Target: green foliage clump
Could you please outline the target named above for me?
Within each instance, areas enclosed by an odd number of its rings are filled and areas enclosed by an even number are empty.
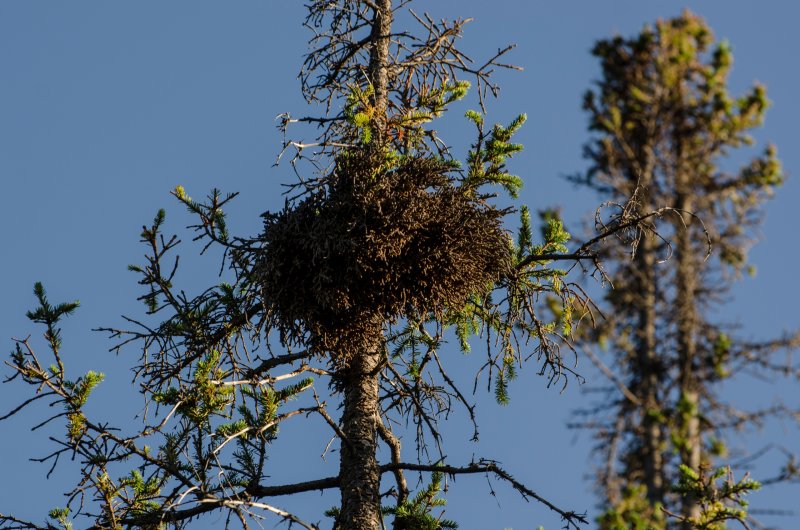
[[[459,527],[456,522],[431,513],[435,508],[446,506],[446,500],[438,496],[443,485],[441,473],[433,473],[429,485],[417,493],[413,499],[407,500],[399,505],[386,509],[386,513],[395,516],[395,521],[393,527],[398,530],[452,530]]]
[[[628,484],[622,492],[622,496],[614,506],[607,509],[598,519],[598,526],[600,530],[665,530],[667,526],[666,517],[659,504],[653,504],[647,499],[646,487],[642,485]]]
[[[59,529],[64,530],[72,530],[73,526],[72,522],[69,518],[70,512],[69,508],[53,508],[48,513],[48,517],[54,521],[58,526]]]
[[[60,349],[62,343],[60,329],[56,326],[60,319],[73,313],[80,305],[79,301],[61,303],[54,306],[50,304],[47,298],[46,292],[41,282],[36,282],[34,286],[34,293],[39,303],[39,307],[32,311],[28,311],[26,315],[31,321],[44,324],[46,327],[45,337],[49,344],[51,350],[56,351]],[[63,372],[63,366],[59,366],[59,370]]]
[[[383,506],[380,511],[384,517],[393,516],[394,520],[391,527],[395,530],[454,530],[458,528],[458,524],[454,521],[443,517],[443,513],[437,514],[431,513],[437,508],[443,507],[447,504],[444,498],[438,497],[443,485],[443,475],[437,471],[431,474],[431,482],[416,494],[414,498],[401,501],[395,506]],[[333,507],[324,512],[327,517],[338,519],[340,512],[339,507]],[[334,530],[343,530],[336,521],[334,525]]]
[[[517,198],[522,185],[522,180],[519,176],[509,173],[506,167],[506,159],[522,151],[523,145],[511,142],[512,137],[521,127],[527,119],[525,114],[518,115],[507,127],[496,123],[489,132],[485,132],[483,116],[475,111],[467,111],[466,116],[476,127],[478,135],[477,140],[470,150],[467,156],[467,169],[466,176],[461,186],[468,190],[473,191],[487,184],[499,185],[513,198]]]
[[[193,376],[193,384],[183,389],[171,388],[154,394],[153,398],[156,403],[167,405],[177,405],[177,412],[190,420],[197,425],[207,425],[211,416],[225,413],[233,398],[233,387],[220,384],[224,372],[219,368],[220,352],[214,349],[205,358],[198,361]]]
[[[700,512],[698,516],[689,518],[679,518],[696,530],[725,530],[728,521],[736,521],[743,522],[748,518],[747,509],[749,505],[744,496],[761,488],[761,483],[746,477],[736,482],[729,467],[721,467],[706,475],[706,469],[696,471],[685,465],[680,465],[680,475],[678,484],[674,486],[674,491],[683,496],[690,496],[697,500],[700,507]]]

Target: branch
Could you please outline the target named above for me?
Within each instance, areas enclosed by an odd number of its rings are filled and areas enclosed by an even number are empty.
[[[170,523],[187,520],[216,509],[222,506],[231,506],[235,504],[258,506],[252,499],[290,495],[307,492],[338,488],[340,484],[339,476],[335,476],[297,483],[273,486],[251,486],[237,494],[232,495],[225,499],[204,499],[196,506],[182,510],[169,511],[161,514],[153,513],[137,517],[124,518],[118,521],[121,525],[140,526],[155,522]],[[385,464],[380,467],[381,474],[389,472],[395,473],[402,470],[426,472],[438,472],[450,475],[467,474],[490,473],[507,482],[525,499],[532,498],[560,515],[565,524],[565,528],[580,530],[579,524],[588,524],[587,515],[561,509],[518,481],[494,462],[489,460],[481,460],[462,467],[447,465],[405,463],[401,462]],[[101,530],[101,527],[95,525],[88,530]],[[22,528],[39,528],[33,525]]]
[[[402,464],[401,460],[401,444],[388,427],[386,427],[381,418],[376,418],[377,431],[382,440],[389,446],[391,453],[392,464],[397,465]],[[397,469],[393,470],[398,489],[398,495],[397,500],[398,506],[407,499],[409,492],[407,482],[403,474],[402,469]]]
[[[13,516],[0,513],[0,529],[5,530],[20,530],[24,529],[35,530],[47,530],[47,527],[42,527],[31,522],[20,519]]]
[[[592,246],[601,241],[626,229],[637,226],[642,222],[652,217],[660,217],[665,213],[673,213],[686,214],[699,221],[706,235],[708,250],[707,258],[710,254],[712,244],[710,236],[705,225],[696,214],[670,207],[663,207],[615,225],[605,230],[593,238],[582,244],[575,252],[567,254],[551,253],[529,255],[518,263],[517,268],[521,269],[532,263],[540,261],[557,261],[570,260],[574,261],[589,260],[597,261],[599,257],[597,253],[588,251]]]
[[[247,372],[246,376],[250,379],[256,379],[258,375],[263,373],[275,367],[291,363],[297,360],[309,357],[311,355],[307,350],[292,354],[286,354],[264,360],[260,365]]]
[[[562,510],[515,479],[507,472],[498,466],[495,462],[481,459],[478,463],[474,462],[465,467],[458,467],[449,465],[402,463],[385,464],[380,467],[381,473],[405,470],[427,472],[438,472],[450,475],[464,474],[491,473],[511,484],[514,489],[518,491],[526,501],[529,497],[534,499],[560,515],[565,524],[565,528],[571,528],[580,529],[577,523],[589,524],[585,514],[579,514],[573,511]]]
[[[274,486],[256,486],[247,488],[247,492],[254,497],[260,497],[258,498],[289,495],[306,492],[336,488],[339,488],[339,479],[337,475],[336,477],[328,477],[309,481],[290,484]]]
[[[619,389],[626,399],[636,406],[638,407],[642,406],[642,402],[614,373],[590,348],[585,348],[584,351],[586,353],[590,360],[601,372],[607,378]]]
[[[241,506],[258,508],[266,510],[281,516],[284,520],[289,521],[291,527],[291,523],[295,523],[309,530],[319,530],[319,526],[303,521],[291,513],[279,508],[267,504],[250,501],[245,501],[230,500],[222,502],[225,507],[234,508]],[[212,499],[208,501],[213,503],[217,502],[216,500]]]
[[[137,517],[127,517],[117,521],[121,526],[142,527],[155,523],[172,523],[187,520],[217,509],[222,506],[232,506],[236,504],[244,504],[255,505],[248,499],[279,496],[320,490],[331,489],[339,487],[339,477],[328,477],[311,481],[275,486],[250,486],[243,491],[223,499],[208,499],[200,500],[198,504],[193,507],[181,510],[167,511],[162,513],[154,512]],[[104,526],[94,525],[87,530],[104,530]],[[25,528],[38,528],[33,525]]]
[[[50,391],[44,393],[38,394],[33,397],[28,399],[5,415],[0,416],[0,421],[4,420],[12,416],[21,410],[26,406],[32,402],[37,400],[41,398],[51,396],[57,393]],[[5,363],[10,364],[11,363]]]

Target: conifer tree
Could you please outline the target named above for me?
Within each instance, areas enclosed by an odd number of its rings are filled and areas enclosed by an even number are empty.
[[[502,189],[514,199],[522,181],[507,170],[506,160],[522,148],[511,140],[525,116],[489,128],[484,122],[483,100],[498,90],[489,77],[509,47],[475,65],[456,47],[465,20],[439,21],[407,11],[419,31],[394,29],[393,18],[409,3],[386,0],[310,0],[306,24],[314,32],[300,78],[305,99],[328,112],[320,117],[281,117],[286,139],[282,156],[290,158],[300,178],[290,189],[284,210],[264,213],[264,231],[250,238],[229,234],[224,212],[236,195],[213,191],[205,201],[196,200],[180,185],[173,196],[196,217],[196,241],[223,251],[222,281],[193,296],[177,289],[179,237],[164,234],[164,210],[140,234],[147,251],[144,263],[129,268],[138,275],[147,315],[128,318],[130,329],[106,328],[123,354],[137,347],[136,380],[148,406],[143,425],[135,430],[89,417],[83,408],[103,376],[93,371],[76,378],[64,363],[59,322],[77,308],[77,303],[51,305],[40,283],[34,291],[39,304],[29,318],[45,326],[45,352],[34,339],[18,341],[11,357],[14,378],[39,393],[12,409],[12,414],[33,408],[42,397],[57,411],[46,421],[64,419],[67,430],[48,459],[77,454],[83,468],[66,505],[52,509],[49,522],[24,521],[3,510],[0,528],[70,528],[76,517],[96,528],[179,528],[205,514],[222,513],[231,526],[245,526],[270,514],[302,528],[318,529],[319,514],[296,514],[280,508],[280,497],[338,488],[342,499],[327,526],[350,530],[377,530],[391,524],[395,529],[452,528],[456,524],[439,516],[441,476],[485,473],[559,514],[567,527],[578,528],[585,516],[553,505],[488,458],[456,463],[446,461],[438,420],[459,403],[475,422],[474,408],[447,372],[438,350],[448,335],[467,352],[471,336],[480,335],[498,402],[508,400],[508,382],[525,359],[533,358],[551,379],[565,378],[569,369],[560,362],[559,343],[571,333],[570,310],[587,302],[553,262],[591,257],[591,243],[568,253],[569,236],[556,218],[547,222],[537,245],[526,209],[521,209],[521,228],[515,243],[504,223],[511,210],[495,205],[493,196]],[[287,419],[303,417],[324,422],[339,441],[339,474],[281,485],[269,480],[271,446]],[[466,94],[471,80],[481,110],[466,113],[477,137],[464,164],[456,160],[430,123]],[[408,462],[395,427],[407,423],[416,437],[417,459]],[[291,140],[293,124],[319,126],[319,138],[310,144]],[[431,485],[412,495],[405,472],[429,474]],[[548,295],[559,300],[564,309],[557,320],[539,310]],[[382,476],[394,478],[389,496],[380,490]],[[386,445],[391,461],[378,461],[378,444]],[[326,404],[341,402],[341,418],[335,419]],[[632,228],[638,221],[626,220],[615,229]]]
[[[602,528],[665,528],[674,524],[687,528],[723,528],[725,520],[746,518],[742,495],[758,486],[744,476],[738,483],[724,469],[726,434],[767,417],[791,412],[780,405],[764,410],[739,411],[719,394],[720,383],[750,369],[797,377],[798,369],[778,354],[800,343],[797,335],[755,344],[735,336],[733,328],[713,315],[735,278],[748,269],[747,252],[756,237],[763,203],[785,179],[774,147],[770,145],[736,171],[725,158],[753,142],[749,132],[762,124],[768,105],[765,88],[758,84],[739,98],[728,93],[727,80],[732,64],[731,46],[725,41],[715,43],[710,29],[701,18],[687,11],[672,20],[661,20],[632,38],[617,37],[599,41],[592,51],[601,63],[601,78],[584,99],[594,137],[585,149],[591,170],[575,180],[598,191],[622,219],[649,211],[659,214],[628,232],[620,245],[607,248],[603,257],[614,289],[608,291],[604,312],[608,318],[590,335],[612,355],[610,377],[617,391],[590,413],[610,411],[605,419],[586,423],[597,431],[604,464],[598,469],[599,483],[608,510],[601,520]],[[789,478],[797,471],[786,467],[780,478]]]

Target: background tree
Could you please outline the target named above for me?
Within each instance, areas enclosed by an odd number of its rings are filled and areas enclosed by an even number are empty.
[[[767,417],[792,414],[783,404],[757,410],[740,410],[720,396],[721,382],[748,372],[797,377],[798,367],[778,354],[800,344],[798,334],[756,344],[737,337],[733,325],[717,322],[714,313],[736,277],[748,267],[746,257],[761,219],[761,206],[784,178],[774,146],[769,146],[737,170],[731,170],[733,150],[752,144],[749,132],[762,123],[768,103],[764,86],[756,85],[742,97],[731,97],[726,86],[733,59],[728,42],[713,43],[712,32],[701,18],[687,11],[681,17],[660,21],[631,38],[616,37],[598,42],[593,50],[603,69],[597,88],[586,94],[585,105],[595,137],[585,149],[592,168],[577,181],[600,192],[620,218],[658,210],[659,220],[636,227],[604,256],[614,288],[606,295],[605,319],[592,337],[612,354],[614,393],[590,414],[608,411],[606,418],[584,424],[596,430],[604,463],[597,472],[608,511],[600,521],[604,528],[666,528],[665,512],[674,514],[685,528],[723,528],[725,519],[744,519],[742,493],[757,487],[755,482],[727,477],[725,485],[716,487],[713,467],[725,461],[728,432],[760,424]],[[771,480],[797,478],[797,469],[789,465]]]
[[[268,512],[308,529],[319,526],[272,504],[275,497],[325,489],[341,490],[341,506],[331,511],[339,528],[378,529],[384,515],[394,515],[394,528],[444,528],[454,526],[434,512],[442,474],[489,474],[507,482],[524,497],[538,500],[575,528],[585,517],[554,506],[487,458],[455,465],[446,462],[437,420],[458,402],[472,415],[473,407],[447,373],[437,351],[449,327],[468,351],[470,336],[480,335],[487,346],[486,369],[501,403],[507,400],[507,382],[526,358],[536,357],[552,381],[567,377],[557,346],[572,331],[569,310],[586,302],[551,261],[586,257],[589,244],[567,254],[567,236],[558,220],[547,222],[541,243],[534,246],[530,221],[524,208],[516,244],[509,236],[502,220],[512,209],[496,206],[487,187],[500,186],[514,197],[522,182],[506,170],[505,159],[522,149],[510,140],[525,118],[487,128],[479,111],[466,114],[478,136],[462,168],[428,123],[466,93],[470,76],[481,99],[496,88],[488,78],[507,48],[477,67],[454,45],[465,21],[440,22],[408,12],[421,26],[420,36],[391,29],[398,8],[388,0],[310,1],[306,23],[315,32],[301,77],[305,98],[326,108],[325,117],[283,118],[284,129],[299,121],[321,126],[320,138],[311,144],[286,140],[301,179],[290,190],[284,211],[264,214],[264,231],[254,238],[230,235],[223,210],[234,197],[214,190],[205,202],[194,201],[180,185],[173,194],[197,219],[196,240],[223,253],[222,281],[194,296],[176,288],[178,237],[163,235],[164,210],[140,234],[147,248],[146,263],[129,267],[139,275],[148,316],[128,319],[133,329],[105,329],[124,346],[138,343],[142,352],[134,371],[147,405],[144,426],[132,433],[90,418],[83,408],[103,375],[93,372],[71,379],[63,360],[59,322],[77,308],[77,303],[51,305],[41,284],[34,289],[39,305],[28,317],[44,326],[50,364],[29,339],[18,341],[11,357],[13,376],[40,392],[10,411],[15,414],[45,397],[58,412],[44,421],[66,419],[66,433],[47,460],[55,464],[62,455],[76,455],[83,469],[66,507],[51,510],[49,523],[40,524],[0,514],[3,528],[69,528],[74,517],[87,517],[94,528],[181,526],[204,514],[218,512],[246,527]],[[300,415],[320,417],[340,441],[340,474],[287,484],[269,483],[267,459],[282,422]],[[417,462],[405,462],[395,426],[410,423],[416,435]],[[557,321],[541,318],[540,300],[545,293],[557,297],[566,309]],[[404,471],[431,473],[431,485],[412,497]],[[381,476],[391,472],[395,483],[389,493],[381,494]],[[329,415],[327,403],[341,401],[341,420]],[[391,462],[378,462],[379,440],[388,448]],[[308,177],[302,160],[314,162],[318,172]],[[395,504],[381,507],[381,499],[391,495]],[[329,383],[320,387],[312,375]]]

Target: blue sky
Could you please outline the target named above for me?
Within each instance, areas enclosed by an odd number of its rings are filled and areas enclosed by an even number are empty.
[[[282,206],[281,184],[293,179],[289,166],[272,167],[280,146],[273,118],[283,112],[306,113],[296,77],[307,39],[301,2],[243,1],[38,2],[7,0],[0,2],[0,152],[2,272],[7,281],[0,302],[0,337],[8,352],[11,338],[38,332],[23,315],[33,306],[32,283],[43,281],[53,301],[81,299],[82,309],[64,325],[65,357],[76,373],[92,368],[109,374],[92,404],[93,411],[124,425],[137,413],[140,403],[127,401],[135,350],[119,357],[107,353],[110,342],[92,327],[120,324],[119,314],[142,314],[139,286],[125,267],[142,259],[138,233],[160,207],[168,208],[168,228],[189,240],[188,217],[167,192],[180,183],[196,198],[214,187],[242,193],[231,212],[232,229],[250,235],[260,228],[259,213]],[[599,72],[589,52],[594,41],[618,32],[628,36],[656,18],[678,15],[684,5],[707,18],[716,35],[732,41],[735,58],[731,89],[738,94],[756,80],[766,84],[773,107],[756,139],[776,143],[790,179],[767,206],[761,241],[751,254],[759,274],[740,283],[721,314],[743,323],[746,337],[765,338],[800,325],[795,303],[800,297],[796,214],[800,193],[797,125],[800,121],[798,45],[795,35],[800,5],[794,2],[538,1],[418,0],[414,8],[441,17],[473,17],[462,44],[477,59],[510,42],[519,45],[509,58],[525,68],[522,73],[500,72],[501,97],[489,104],[489,120],[506,122],[522,111],[530,118],[518,137],[527,148],[512,166],[527,182],[521,199],[534,209],[559,204],[572,224],[590,215],[600,200],[567,184],[560,176],[585,169],[580,150],[587,137],[580,97]],[[488,395],[477,395],[482,442],[472,445],[461,417],[449,424],[449,456],[468,460],[472,455],[496,458],[539,493],[565,507],[596,513],[590,486],[589,435],[565,429],[570,411],[587,401],[576,384],[561,392],[549,388],[531,365],[512,387],[512,405],[499,408]],[[62,500],[57,496],[73,478],[74,466],[66,463],[46,482],[46,468],[25,461],[48,452],[47,432],[28,433],[47,411],[0,423],[0,457],[6,478],[0,485],[0,509],[39,519]],[[538,505],[525,503],[499,483],[493,499],[484,478],[459,478],[448,494],[447,516],[460,520],[463,528],[558,528],[557,522]],[[335,473],[335,458],[323,463],[318,457],[328,439],[300,421],[277,448],[301,480]],[[188,290],[215,282],[216,262],[186,253],[182,279]],[[753,495],[756,507],[787,508],[800,505],[800,484]],[[797,387],[775,383],[754,390],[728,389],[752,402],[770,400],[775,387],[789,404],[800,405]],[[796,425],[767,425],[760,442],[744,438],[755,447],[769,439],[800,448]],[[442,136],[456,146],[468,143],[459,114],[471,105],[466,103],[441,122]],[[18,385],[0,385],[0,415],[20,399]],[[331,503],[312,494],[291,505],[312,515]],[[763,521],[785,529],[800,527],[800,513]]]

